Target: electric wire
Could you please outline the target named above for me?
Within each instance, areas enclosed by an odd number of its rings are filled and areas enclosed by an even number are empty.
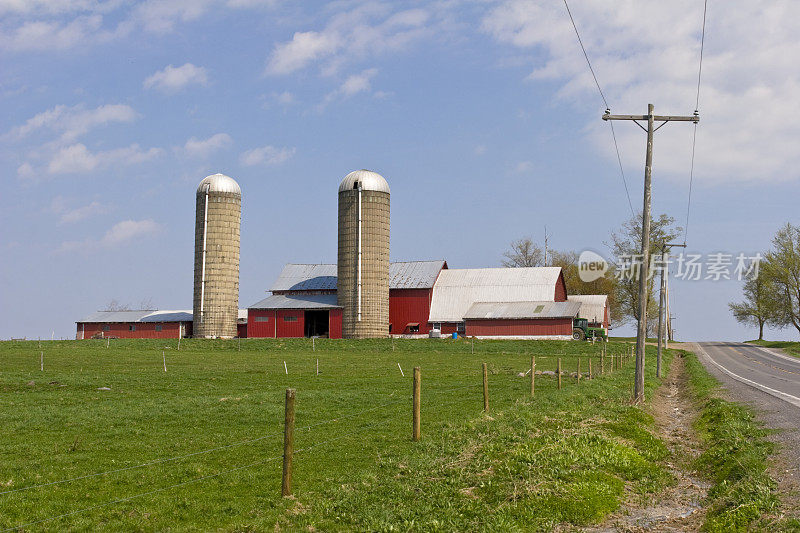
[[[30,490],[43,487],[61,484],[69,482],[142,468],[158,464],[168,463],[225,449],[244,445],[264,440],[268,438],[281,435],[282,431],[255,438],[224,445],[183,455],[166,458],[158,459],[135,465],[85,475],[71,478],[13,489],[0,492],[0,495]],[[302,431],[341,420],[350,418],[391,405],[406,401],[412,397],[411,396],[385,403],[357,412],[329,419],[297,428],[296,431]]]
[[[691,163],[690,168],[690,179],[688,195],[686,219],[684,229],[684,240],[683,244],[685,245],[687,241],[691,204],[695,158],[696,146],[697,122],[695,122],[694,127],[692,143]],[[707,15],[707,6],[708,0],[704,0],[704,4],[702,24],[700,53],[697,83],[695,111],[696,115],[699,111],[699,103],[704,49],[705,31]]]
[[[579,33],[578,29],[571,12],[567,0],[564,0],[564,4],[587,63],[599,93],[608,111],[610,111],[610,106],[603,92]],[[619,149],[613,125],[613,121],[608,121],[610,126],[613,142],[617,157],[623,183],[631,213],[635,218],[635,212],[632,203],[622,163]]]

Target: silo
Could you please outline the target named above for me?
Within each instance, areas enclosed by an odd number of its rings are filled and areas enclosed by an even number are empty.
[[[241,190],[236,181],[222,174],[214,174],[203,179],[198,186],[196,196],[193,320],[193,336],[197,338],[234,338],[237,334],[240,242]]]
[[[338,195],[338,279],[337,283],[338,303],[343,307],[342,332],[344,338],[374,338],[387,337],[389,333],[389,272],[390,250],[390,192],[388,184],[380,174],[366,170],[358,170],[347,175],[340,184]]]

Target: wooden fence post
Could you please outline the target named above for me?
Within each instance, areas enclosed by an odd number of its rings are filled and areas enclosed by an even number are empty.
[[[484,412],[488,412],[489,408],[489,401],[488,382],[488,378],[487,363],[482,363],[483,377],[483,392],[484,408]]]
[[[589,380],[593,379],[592,370],[592,362],[591,358],[592,357],[588,358],[588,378]]]
[[[557,371],[558,387],[559,391],[562,387],[562,383],[561,374],[562,376],[561,367],[561,359],[560,356],[557,360]]]
[[[284,444],[282,487],[282,496],[284,497],[292,495],[292,465],[294,441],[295,401],[295,389],[286,389],[285,404],[285,421]]]
[[[605,353],[603,353],[601,354],[600,365],[601,375],[604,375],[604,363]]]
[[[533,397],[535,393],[535,356],[531,356],[531,380],[530,393],[531,397]]]
[[[577,360],[577,365],[576,382],[579,383],[580,383],[581,375],[581,361],[580,356]]]
[[[421,399],[421,371],[420,367],[414,367],[413,372],[413,416],[412,439],[414,441],[420,441],[421,425],[420,421]]]

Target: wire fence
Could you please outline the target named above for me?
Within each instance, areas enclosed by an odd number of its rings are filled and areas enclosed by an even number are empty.
[[[229,443],[175,456],[158,458],[137,464],[53,481],[0,491],[0,496],[4,496],[104,476],[110,476],[124,472],[177,462],[183,460],[261,442],[284,435],[284,431],[272,432],[262,436]],[[578,375],[578,384],[582,374],[579,363],[575,374],[562,367],[561,362],[567,359],[607,361],[607,365],[596,366],[593,377],[613,373],[615,368],[620,368],[620,363],[632,360],[630,350],[619,353],[607,353],[605,347],[597,354],[549,354],[545,356],[535,356],[536,366],[532,379],[552,376],[561,389],[562,377]],[[286,452],[280,454],[151,490],[70,511],[15,525],[0,531],[12,531],[97,510],[185,486],[286,458]],[[476,379],[473,383],[443,389],[427,382],[424,397],[434,401],[425,402],[426,410],[438,409],[464,403],[465,398],[452,393],[484,387],[484,404],[488,406],[488,390],[486,382],[481,383],[477,370],[472,373],[463,375]],[[367,408],[343,414],[292,429],[314,436],[316,429],[345,420],[352,420],[389,407],[412,402],[412,395],[404,395],[396,399],[380,403]],[[402,416],[393,412],[385,414],[366,424],[356,422],[357,426],[338,435],[294,449],[292,454],[304,454],[311,450],[354,436],[392,421],[402,420]],[[545,361],[556,363],[555,372],[543,369],[540,365]],[[506,372],[492,372],[493,376],[506,375]],[[406,383],[411,378],[405,378]]]

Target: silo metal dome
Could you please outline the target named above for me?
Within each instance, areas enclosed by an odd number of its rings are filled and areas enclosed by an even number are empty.
[[[348,174],[340,183],[338,195],[338,228],[337,295],[338,303],[342,308],[342,333],[344,338],[377,338],[389,336],[389,328],[390,191],[387,181],[379,174],[366,170],[358,170]]]
[[[390,193],[388,182],[379,174],[370,170],[362,169],[347,174],[339,186],[339,192],[355,189],[360,182],[362,190],[376,191]]]
[[[203,179],[196,190],[196,207],[193,318],[193,336],[200,338],[231,338],[237,335],[240,245],[241,201],[241,189],[235,180],[223,174],[214,174]]]
[[[221,173],[217,173],[206,177],[200,183],[197,189],[197,193],[205,193],[207,188],[209,192],[219,192],[236,194],[241,196],[241,191],[240,187],[236,181],[230,177]]]

